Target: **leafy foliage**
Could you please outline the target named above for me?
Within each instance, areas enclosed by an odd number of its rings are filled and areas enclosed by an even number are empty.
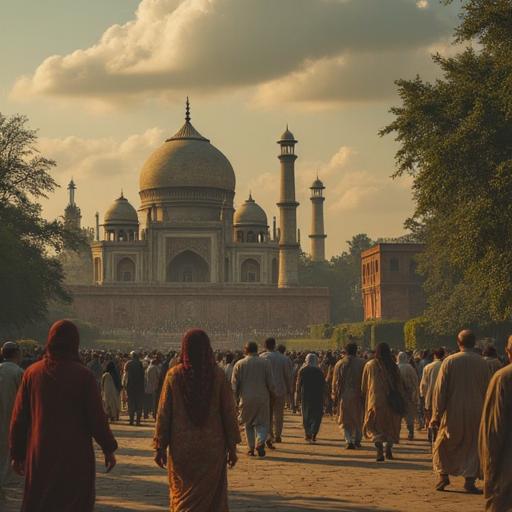
[[[432,84],[419,79],[397,81],[401,105],[390,110],[396,118],[380,134],[395,133],[400,146],[396,156],[398,167],[395,176],[409,174],[414,178],[413,191],[416,206],[413,216],[406,223],[426,244],[426,252],[419,257],[419,271],[424,275],[428,306],[426,318],[436,333],[453,331],[464,325],[483,324],[509,319],[512,315],[512,202],[512,70],[512,34],[511,30],[512,8],[510,0],[470,0],[463,3],[463,17],[456,33],[458,42],[467,42],[476,38],[480,44],[478,51],[469,47],[452,58],[434,57],[443,77]]]
[[[328,287],[331,294],[331,321],[335,323],[343,322],[360,321],[363,316],[361,289],[361,267],[360,258],[361,252],[370,247],[373,243],[366,234],[357,234],[348,243],[348,250],[333,258],[328,262],[314,262],[307,256],[303,254],[300,261],[299,270],[299,278],[301,286],[315,286]]]
[[[36,132],[27,128],[27,119],[19,114],[9,118],[0,114],[0,280],[2,291],[0,298],[0,330],[5,334],[26,324],[41,318],[45,315],[49,300],[69,301],[70,297],[63,286],[63,270],[56,256],[65,246],[77,248],[81,242],[80,235],[67,231],[59,220],[49,222],[42,217],[42,208],[37,201],[53,192],[57,185],[50,173],[56,162],[39,155],[36,147],[37,139]]]

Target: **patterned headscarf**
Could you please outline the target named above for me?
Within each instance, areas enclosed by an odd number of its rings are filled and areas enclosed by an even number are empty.
[[[199,427],[203,426],[209,416],[213,387],[214,372],[216,364],[209,337],[203,330],[198,329],[194,329],[187,332],[182,339],[182,348],[181,353],[182,365],[180,371],[183,384],[184,402],[187,413],[192,423]]]

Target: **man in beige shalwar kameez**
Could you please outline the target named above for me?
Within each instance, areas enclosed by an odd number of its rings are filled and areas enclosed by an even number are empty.
[[[259,357],[257,352],[258,348],[256,343],[252,342],[245,346],[246,357],[236,363],[233,370],[231,383],[234,394],[239,405],[239,422],[244,425],[249,449],[249,455],[254,455],[255,448],[261,457],[265,456],[265,444],[270,430],[270,401],[275,393],[275,388],[271,366],[269,361]]]
[[[442,491],[450,484],[449,475],[465,477],[464,489],[468,492],[478,494],[482,492],[474,485],[480,474],[480,464],[478,452],[478,434],[484,399],[490,377],[490,372],[486,361],[474,351],[475,337],[471,330],[463,330],[457,337],[460,352],[446,358],[441,366],[434,390],[431,427],[439,429],[433,452],[433,468],[440,477],[435,489]]]
[[[333,379],[331,396],[333,403],[337,405],[338,409],[338,413],[337,422],[344,431],[346,446],[347,449],[354,449],[361,446],[362,435],[363,411],[364,406],[361,391],[361,386],[363,370],[366,361],[357,356],[357,344],[351,343],[345,347],[346,355],[339,361],[335,364]]]
[[[512,510],[512,364],[495,373],[489,386],[484,407],[480,429],[479,448],[484,480],[484,490],[486,501],[486,510],[490,512],[503,512]],[[512,336],[509,338],[506,351],[509,359],[512,363]]]
[[[2,348],[2,355],[5,361],[0,364],[0,502],[4,497],[4,492],[3,487],[6,483],[10,472],[9,441],[8,443],[10,422],[17,392],[22,380],[23,372],[19,365],[21,361],[21,351],[17,344],[13,342],[6,342]]]

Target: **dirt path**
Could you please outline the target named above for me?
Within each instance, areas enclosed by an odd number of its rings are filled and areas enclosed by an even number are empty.
[[[229,472],[231,511],[264,512],[270,511],[291,512],[322,511],[404,511],[476,512],[483,510],[483,498],[462,494],[463,479],[454,479],[451,492],[439,493],[432,490],[435,479],[431,471],[430,455],[424,437],[414,442],[405,442],[396,449],[396,461],[377,464],[374,460],[374,451],[368,442],[362,450],[354,452],[344,450],[338,428],[330,417],[325,419],[317,445],[309,445],[304,442],[299,417],[290,415],[286,417],[284,442],[264,460],[245,456],[245,445],[240,447],[240,461],[236,468]],[[148,422],[145,426],[137,428],[122,424],[113,426],[119,444],[118,465],[112,474],[107,475],[102,471],[100,453],[98,453],[97,512],[156,511],[168,511],[166,474],[153,464],[150,446],[153,424]],[[19,511],[20,485],[8,489],[11,499],[6,503],[0,503],[1,512]]]

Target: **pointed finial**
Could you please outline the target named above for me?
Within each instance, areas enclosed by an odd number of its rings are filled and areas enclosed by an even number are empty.
[[[248,201],[253,201],[252,194],[252,190],[250,190]]]
[[[123,190],[122,188],[121,191],[120,199],[124,199],[124,195]]]
[[[189,98],[187,95],[186,104],[186,114],[185,119],[187,123],[190,122],[191,119],[190,114],[190,105]]]

